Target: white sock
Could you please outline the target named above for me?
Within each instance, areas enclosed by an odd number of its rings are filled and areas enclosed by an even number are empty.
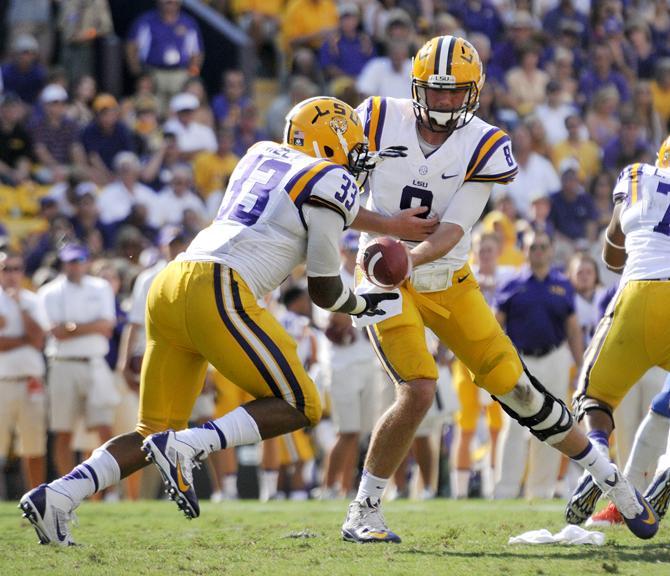
[[[590,442],[589,447],[572,459],[590,473],[597,483],[601,483],[610,476],[615,473],[615,467],[610,461],[608,457],[601,452],[596,445]]]
[[[121,472],[117,461],[108,451],[102,448],[98,448],[92,453],[91,457],[73,469],[69,474],[50,483],[49,487],[67,495],[77,504],[97,492],[120,482]]]
[[[638,428],[634,441],[632,449],[624,470],[624,474],[638,490],[643,490],[645,486],[645,474],[658,457],[663,442],[668,436],[668,431],[670,427],[670,420],[650,410],[645,417]]]
[[[451,471],[450,475],[451,485],[451,497],[455,499],[462,499],[468,497],[468,491],[470,474],[470,470],[457,469]]]
[[[237,486],[237,474],[229,474],[224,477],[223,486],[223,492],[227,497],[232,499],[236,499],[238,495]]]
[[[373,502],[380,500],[383,493],[388,483],[389,479],[380,478],[373,475],[371,473],[364,469],[355,500],[362,501],[369,497]]]
[[[267,501],[277,494],[279,470],[265,469],[261,471],[259,493],[259,499],[262,501]]]
[[[209,421],[202,426],[179,431],[176,435],[178,439],[202,450],[208,455],[212,452],[241,445],[258,443],[262,440],[257,423],[243,407],[239,407],[217,419]]]
[[[492,499],[493,497],[495,482],[495,473],[493,468],[485,464],[481,470],[482,497],[488,499]]]

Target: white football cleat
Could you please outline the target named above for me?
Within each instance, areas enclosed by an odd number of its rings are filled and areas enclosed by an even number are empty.
[[[381,504],[380,500],[373,502],[369,497],[362,501],[355,500],[350,503],[347,516],[341,530],[342,536],[345,541],[360,543],[386,542],[401,543],[400,537],[389,529],[386,524],[381,509]]]
[[[70,532],[69,522],[77,520],[73,512],[76,507],[71,498],[64,494],[51,488],[44,483],[24,495],[21,499],[18,507],[23,511],[23,516],[28,519],[34,528],[41,544],[51,544],[63,546],[75,545]]]
[[[188,519],[197,518],[200,513],[199,502],[193,484],[193,468],[199,468],[204,455],[203,451],[179,440],[173,430],[153,434],[147,437],[142,444],[142,448],[147,460],[154,463],[160,472],[166,487],[166,492]]]

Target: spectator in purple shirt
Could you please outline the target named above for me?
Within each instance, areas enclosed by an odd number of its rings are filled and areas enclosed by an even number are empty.
[[[556,231],[557,255],[567,257],[586,240],[590,243],[596,242],[597,234],[597,225],[598,215],[591,196],[584,191],[578,176],[579,166],[578,162],[572,158],[567,158],[562,164],[559,171],[561,175],[561,189],[551,195],[551,209],[549,217]],[[564,243],[565,255],[559,249],[559,243]]]
[[[530,41],[534,39],[537,28],[537,23],[531,14],[524,10],[517,10],[514,15],[509,25],[508,32],[504,40],[497,43],[493,53],[492,62],[506,72],[512,67],[517,65],[520,59],[521,50]]]
[[[570,381],[570,369],[573,362],[580,368],[583,354],[583,340],[581,328],[577,320],[574,289],[567,278],[552,267],[552,248],[550,238],[543,232],[531,232],[523,236],[528,268],[503,286],[496,294],[497,317],[520,354],[527,370],[542,381],[551,393],[560,398],[567,397]],[[517,498],[525,476],[525,497],[530,498],[549,498],[553,496],[561,459],[559,454],[533,439],[516,423],[508,419],[501,430],[496,471],[495,498]]]
[[[25,102],[31,104],[35,103],[41,90],[45,84],[47,73],[44,67],[39,63],[38,56],[39,47],[36,39],[32,36],[25,34],[20,34],[12,44],[12,55],[10,61],[0,67],[0,92],[12,92],[16,94]]]
[[[653,158],[650,144],[644,137],[642,133],[640,119],[632,114],[626,114],[621,121],[621,128],[619,134],[609,141],[605,146],[603,150],[603,166],[618,173],[626,166],[634,162],[648,162],[653,163]]]
[[[357,4],[347,2],[339,6],[339,25],[337,34],[327,39],[320,49],[319,58],[320,63],[328,79],[343,75],[354,77],[358,76],[366,63],[376,54],[371,38],[363,32],[359,31],[360,19],[360,12]]]
[[[103,185],[113,180],[112,168],[115,156],[121,151],[134,151],[134,143],[132,133],[120,120],[120,115],[118,103],[112,95],[103,93],[98,95],[94,101],[93,108],[96,115],[94,120],[85,127],[80,135],[79,142],[75,147],[75,156],[77,164],[87,173],[88,178],[99,185]]]
[[[572,30],[576,32],[582,45],[586,45],[588,38],[588,34],[589,26],[588,17],[576,8],[574,0],[562,0],[553,8],[547,11],[543,19],[543,30],[548,34],[552,36],[558,36],[561,31],[566,29],[565,23],[569,23]]]
[[[223,72],[221,92],[213,98],[211,107],[217,123],[221,124],[234,125],[239,120],[241,109],[251,104],[252,100],[247,93],[247,85],[244,75],[241,70],[233,69]]]
[[[492,43],[498,41],[504,32],[504,24],[494,4],[489,0],[467,0],[464,2],[460,1],[453,4],[449,11],[453,15],[460,20],[464,28],[470,32],[479,32],[484,34],[489,38]]]
[[[613,59],[611,49],[607,44],[597,44],[593,50],[593,64],[583,72],[579,84],[578,97],[581,104],[590,104],[598,91],[608,86],[614,86],[618,91],[621,101],[626,103],[630,98],[630,90],[627,81],[623,74],[614,70],[612,65]]]
[[[642,20],[632,21],[627,27],[625,31],[634,54],[637,77],[650,80],[654,78],[656,63],[658,58],[657,53],[652,41],[651,31],[648,25]]]
[[[43,106],[44,114],[32,127],[32,132],[37,159],[49,173],[44,172],[45,180],[50,182],[63,180],[67,173],[68,169],[73,162],[73,149],[78,137],[79,129],[76,123],[66,117],[68,96],[66,91],[60,84],[49,84],[42,92],[40,99]]]
[[[131,27],[126,48],[127,61],[132,74],[138,76],[147,69],[155,82],[158,97],[165,111],[171,97],[180,91],[189,75],[198,76],[204,59],[203,42],[200,30],[195,20],[181,11],[181,0],[157,0],[158,10],[149,11],[138,17]]]
[[[259,126],[259,116],[258,111],[255,105],[251,104],[243,108],[240,121],[235,130],[235,142],[233,148],[233,153],[242,158],[253,144],[260,141],[268,139],[266,132]]]

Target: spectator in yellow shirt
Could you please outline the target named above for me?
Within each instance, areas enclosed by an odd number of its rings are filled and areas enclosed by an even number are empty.
[[[222,127],[217,131],[217,152],[204,151],[196,156],[193,166],[195,186],[204,200],[213,192],[217,190],[225,190],[229,178],[239,159],[232,151],[234,140],[234,134],[232,128]]]
[[[588,182],[599,173],[601,166],[601,151],[599,147],[596,143],[584,136],[585,132],[582,120],[578,114],[571,114],[565,119],[565,123],[568,133],[567,139],[557,143],[554,147],[552,153],[552,161],[557,170],[566,158],[574,158],[579,164],[578,177],[582,183]]]
[[[332,0],[290,0],[286,9],[282,24],[282,33],[285,49],[294,50],[299,47],[305,46],[315,50],[319,49],[328,35],[336,32],[339,21],[336,2]]]

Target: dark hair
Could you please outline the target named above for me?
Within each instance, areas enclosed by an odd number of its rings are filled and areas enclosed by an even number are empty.
[[[300,298],[306,293],[305,289],[299,286],[292,286],[285,291],[281,297],[281,301],[284,306],[288,308],[291,304]]]

